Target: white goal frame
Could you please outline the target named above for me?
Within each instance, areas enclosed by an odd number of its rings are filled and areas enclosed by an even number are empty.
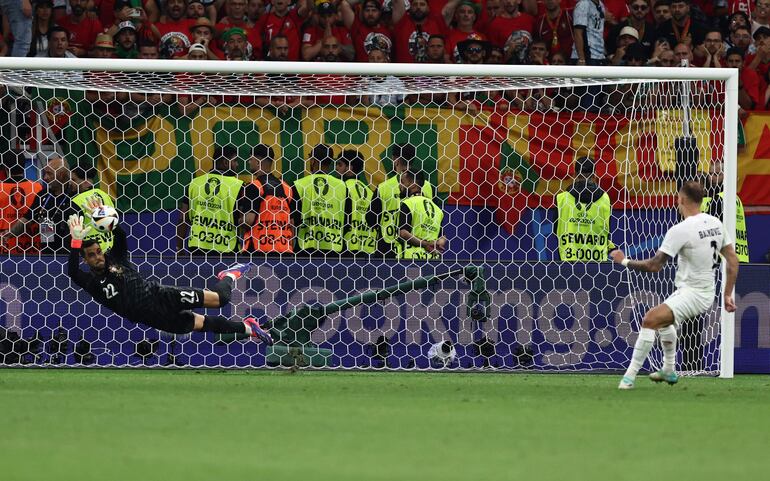
[[[352,75],[371,76],[391,75],[398,77],[449,77],[462,76],[473,77],[569,79],[571,83],[578,83],[582,80],[599,79],[589,84],[612,84],[618,81],[703,81],[716,80],[725,82],[724,167],[724,226],[735,240],[736,213],[738,118],[738,100],[739,70],[726,68],[625,67],[502,65],[422,64],[341,63],[291,62],[270,62],[258,61],[238,62],[175,60],[171,61],[128,59],[70,59],[3,57],[0,61],[0,78],[4,85],[27,87],[23,81],[25,77],[14,75],[14,71],[36,72],[66,71],[143,72],[238,74]],[[734,314],[726,311],[722,302],[720,322],[720,378],[734,377]],[[60,82],[50,87],[73,88],[66,80],[59,78]],[[726,274],[726,262],[722,260],[722,275]],[[272,90],[264,95],[281,95]],[[96,85],[88,89],[101,90]],[[217,91],[206,91],[213,94]]]

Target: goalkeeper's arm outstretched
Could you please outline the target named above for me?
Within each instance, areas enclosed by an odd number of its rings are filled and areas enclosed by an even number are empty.
[[[268,333],[262,329],[255,318],[247,318],[242,322],[229,320],[221,316],[202,315],[191,311],[196,308],[219,308],[228,305],[235,281],[250,269],[251,264],[237,264],[217,274],[218,281],[211,290],[188,287],[165,286],[143,278],[128,260],[126,234],[119,225],[114,228],[114,246],[106,252],[102,252],[100,245],[94,240],[84,240],[90,231],[90,226],[84,226],[82,216],[72,215],[68,222],[71,238],[71,247],[68,264],[68,274],[74,283],[90,294],[95,301],[131,321],[172,333],[187,333],[193,331],[200,331],[220,333],[246,333],[268,344],[273,342]],[[99,207],[101,199],[88,199],[89,212]],[[89,269],[85,272],[79,268],[81,254]]]

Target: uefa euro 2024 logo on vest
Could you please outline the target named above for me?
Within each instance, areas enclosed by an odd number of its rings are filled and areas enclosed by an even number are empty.
[[[327,180],[322,177],[317,177],[313,182],[315,191],[317,195],[322,196],[326,196],[329,190],[329,186]]]
[[[220,191],[221,183],[220,179],[214,178],[210,178],[205,185],[204,189],[207,196],[213,197],[217,197]]]

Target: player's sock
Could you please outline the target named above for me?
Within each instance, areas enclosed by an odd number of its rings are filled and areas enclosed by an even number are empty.
[[[662,370],[667,373],[675,372],[675,364],[677,341],[677,334],[675,326],[671,325],[659,330],[661,345],[662,343],[663,357],[663,365]]]
[[[218,294],[220,302],[219,307],[223,307],[229,304],[231,297],[232,291],[234,287],[234,281],[230,276],[226,276],[215,284],[215,285],[212,289],[212,291]]]
[[[632,380],[635,380],[637,374],[644,362],[653,346],[655,338],[655,330],[647,328],[642,328],[635,344],[630,364],[624,376]]]
[[[202,331],[207,332],[211,332],[224,334],[247,333],[246,328],[243,322],[231,321],[222,316],[205,315]]]

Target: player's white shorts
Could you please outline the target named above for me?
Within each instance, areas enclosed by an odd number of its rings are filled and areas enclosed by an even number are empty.
[[[674,291],[663,303],[672,309],[674,316],[675,324],[678,328],[682,322],[695,317],[706,312],[712,305],[714,301],[715,292],[704,292],[687,287],[683,287]]]

